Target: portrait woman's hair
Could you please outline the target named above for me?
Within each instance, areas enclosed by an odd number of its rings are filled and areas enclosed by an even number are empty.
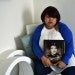
[[[43,23],[44,22],[45,16],[48,15],[50,17],[56,18],[57,19],[57,23],[56,24],[60,21],[60,14],[58,10],[54,7],[52,6],[50,6],[45,9],[44,10],[41,15],[41,19]]]

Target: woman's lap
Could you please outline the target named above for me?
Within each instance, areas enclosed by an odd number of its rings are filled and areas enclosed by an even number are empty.
[[[35,75],[46,75],[50,73],[52,71],[50,67],[48,68],[49,67],[44,67],[41,61],[36,61],[34,71],[35,71]]]
[[[64,75],[75,75],[75,66],[71,66],[73,67],[69,67],[64,70],[61,74]]]
[[[45,75],[49,74],[52,70],[51,68],[45,67],[43,66],[42,62],[38,60],[37,62],[36,60],[34,71],[35,71],[34,74],[37,75]],[[71,66],[73,67],[69,67],[64,70],[61,74],[64,75],[75,75],[75,66]]]

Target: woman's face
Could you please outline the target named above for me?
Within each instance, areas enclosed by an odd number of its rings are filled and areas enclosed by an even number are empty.
[[[49,17],[47,14],[45,17],[45,20],[44,20],[46,28],[50,29],[54,27],[56,25],[57,19],[52,17]]]
[[[53,55],[57,53],[57,50],[56,46],[52,45],[51,48],[51,54]]]

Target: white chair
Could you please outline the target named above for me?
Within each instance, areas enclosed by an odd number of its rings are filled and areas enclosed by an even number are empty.
[[[0,52],[0,75],[26,75],[24,74],[29,75],[33,75],[33,71],[31,66],[32,62],[32,60],[28,57],[24,56],[25,54],[26,53],[22,50],[6,50],[8,51],[4,51]],[[19,73],[16,73],[17,72]]]

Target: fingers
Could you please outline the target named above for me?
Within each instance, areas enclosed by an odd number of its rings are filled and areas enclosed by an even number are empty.
[[[51,61],[46,57],[44,56],[43,55],[41,59],[43,64],[45,67],[50,67],[52,65]]]
[[[50,67],[52,64],[49,59],[47,59],[45,67]]]
[[[54,66],[58,66],[58,62],[54,64]]]
[[[57,66],[62,69],[65,68],[66,64],[64,62],[60,61],[59,62],[55,64]]]

